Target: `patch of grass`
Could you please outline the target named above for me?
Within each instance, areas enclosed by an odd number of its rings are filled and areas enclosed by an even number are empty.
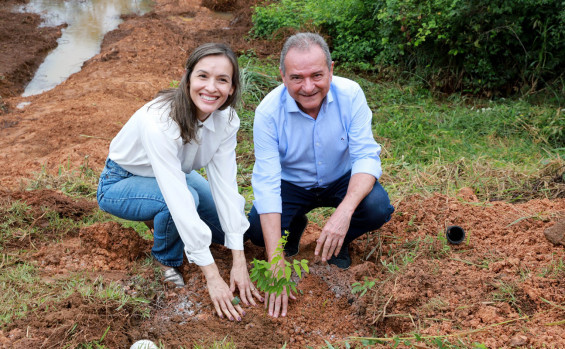
[[[27,188],[28,190],[49,189],[59,190],[71,197],[95,198],[97,189],[99,174],[90,167],[89,161],[89,157],[85,156],[82,163],[77,170],[71,167],[70,161],[63,165],[60,165],[57,174],[50,173],[43,167],[41,171],[37,173],[35,179],[30,181]]]
[[[497,302],[505,302],[513,307],[521,314],[522,312],[519,306],[519,301],[516,295],[517,289],[517,284],[500,280],[492,285],[497,289],[493,294],[493,300]]]
[[[4,204],[0,204],[0,249],[4,249],[7,243],[15,239],[18,240],[22,240],[31,234],[35,234],[37,228],[32,226],[35,219],[31,211],[31,207],[24,202],[14,201],[15,202]]]
[[[18,201],[14,201],[3,205],[0,203],[0,250],[6,249],[10,246],[19,246],[24,242],[33,247],[34,241],[37,239],[44,241],[48,239],[60,238],[70,232],[78,230],[82,224],[67,217],[62,217],[59,213],[50,209],[44,207],[39,210],[35,209],[23,202]]]
[[[11,322],[15,319],[23,318],[27,313],[43,303],[52,295],[50,287],[40,282],[36,267],[24,262],[19,261],[11,265],[3,266],[0,270],[0,326]]]
[[[277,69],[271,64],[264,64],[260,61],[252,57],[243,56],[239,58],[240,67],[240,77],[242,96],[242,106],[238,109],[238,113],[240,120],[240,130],[244,132],[252,132],[254,111],[266,94],[281,83]]]
[[[450,253],[451,250],[444,235],[440,233],[437,237],[427,236],[404,242],[399,246],[393,250],[389,251],[387,258],[381,258],[380,262],[385,267],[387,271],[393,274],[400,272],[407,266],[421,257],[428,256],[434,258],[440,259],[446,256]]]
[[[99,300],[106,303],[116,306],[115,310],[119,310],[128,304],[132,306],[134,313],[138,313],[144,318],[148,318],[150,314],[150,309],[147,305],[151,302],[147,299],[142,297],[137,297],[126,294],[123,285],[114,281],[106,282],[101,278],[99,277],[91,284],[87,282],[80,282],[76,287],[77,291],[85,298],[95,301]]]
[[[313,223],[317,224],[319,227],[323,227],[331,215],[335,212],[335,208],[331,207],[321,207],[313,210],[307,214],[308,220]]]
[[[82,224],[69,218],[63,217],[57,212],[50,210],[45,209],[44,212],[44,216],[47,220],[47,225],[41,230],[44,232],[49,232],[49,236],[55,235],[60,236],[64,236],[69,232],[74,230],[78,230]]]
[[[562,278],[565,274],[565,262],[563,258],[557,259],[553,259],[553,255],[552,254],[552,259],[550,263],[549,263],[544,267],[542,269],[540,273],[539,272],[539,276],[544,277],[548,277],[557,279],[558,278]]]
[[[201,341],[201,343],[197,343],[193,344],[192,349],[236,349],[237,347],[231,338],[228,338],[228,335],[221,340],[210,343],[212,341]],[[180,347],[183,348],[190,348],[188,347]]]

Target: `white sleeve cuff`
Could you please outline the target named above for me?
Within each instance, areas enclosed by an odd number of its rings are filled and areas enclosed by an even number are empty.
[[[225,240],[224,245],[231,250],[244,250],[243,235],[244,234],[225,234]]]
[[[194,263],[199,266],[205,266],[214,263],[214,260],[209,248],[207,246],[206,248],[196,251],[189,251],[185,249],[185,251],[187,258],[190,263]]]

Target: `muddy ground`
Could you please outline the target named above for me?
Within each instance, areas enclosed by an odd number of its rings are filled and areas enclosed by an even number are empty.
[[[550,227],[558,232],[564,231],[565,200],[533,200],[525,203],[479,202],[470,190],[463,190],[457,198],[438,194],[395,201],[397,212],[381,230],[355,242],[352,248],[353,266],[345,273],[318,261],[313,256],[314,242],[321,229],[315,224],[309,224],[298,257],[311,260],[311,272],[297,285],[301,292],[285,319],[270,319],[260,307],[248,308],[242,323],[223,321],[214,316],[203,279],[196,266],[184,264],[183,273],[188,286],[180,291],[164,286],[164,292],[152,296],[151,317],[145,318],[131,306],[121,307],[92,302],[76,293],[64,302],[49,301],[29,306],[34,310],[0,329],[0,346],[7,348],[44,348],[75,347],[79,342],[99,340],[109,348],[126,348],[138,339],[150,339],[170,349],[227,338],[241,348],[259,348],[324,346],[325,340],[336,345],[355,344],[351,336],[391,337],[411,333],[436,337],[466,347],[477,341],[491,348],[527,347],[565,348],[565,298],[564,245],[550,243],[543,233]],[[239,54],[251,49],[260,56],[278,53],[280,44],[245,40],[250,24],[250,9],[235,1],[204,1],[209,7],[235,13],[231,20],[219,18],[197,0],[157,0],[155,10],[141,17],[128,16],[118,29],[105,37],[101,53],[86,62],[82,70],[51,91],[24,99],[18,95],[60,33],[61,28],[37,29],[38,16],[7,12],[12,2],[3,1],[0,11],[0,86],[1,104],[0,119],[0,201],[4,205],[20,200],[32,207],[31,225],[46,229],[45,206],[67,219],[78,220],[98,209],[94,201],[76,200],[52,190],[24,192],[21,184],[41,170],[55,172],[62,164],[76,168],[85,163],[99,171],[103,165],[110,140],[136,109],[152,98],[156,92],[179,78],[188,52],[205,41],[227,41]],[[44,283],[54,283],[77,273],[93,280],[100,276],[118,283],[129,294],[143,294],[139,280],[151,280],[155,270],[145,263],[152,243],[130,229],[111,222],[70,231],[60,236],[36,238],[17,239],[5,246],[4,254],[28,249],[24,259],[40,268]],[[461,245],[447,245],[438,237],[447,225],[458,224],[467,231],[467,240]],[[213,245],[213,253],[223,275],[229,275],[230,253],[222,247]],[[351,293],[353,282],[362,282],[367,277],[378,282],[363,296]],[[246,243],[247,260],[263,257],[263,250]],[[15,107],[22,101],[32,102],[22,110]]]

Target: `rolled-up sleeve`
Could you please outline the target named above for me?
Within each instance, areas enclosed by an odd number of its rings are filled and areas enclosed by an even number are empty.
[[[381,159],[380,161],[381,146],[375,140],[373,136],[371,124],[372,120],[372,113],[366,101],[365,95],[360,87],[359,87],[353,99],[352,108],[352,118],[349,133],[349,148],[352,165],[352,175],[356,173],[365,173],[370,174],[379,179],[382,174]]]
[[[281,177],[281,167],[278,148],[277,126],[273,118],[273,113],[266,113],[258,109],[255,115],[253,132],[255,153],[255,161],[252,178],[252,185],[254,193],[254,206],[259,214],[270,213],[282,213],[282,201],[280,193]]]

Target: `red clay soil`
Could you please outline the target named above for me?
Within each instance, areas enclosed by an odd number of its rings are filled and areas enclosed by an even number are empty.
[[[25,86],[32,78],[36,70],[50,50],[57,46],[56,40],[61,34],[61,28],[65,26],[37,28],[41,21],[40,16],[36,14],[11,12],[12,7],[19,3],[23,4],[26,1],[2,1],[0,12],[0,22],[2,26],[0,33],[0,96],[4,98],[16,96],[22,93]],[[0,115],[4,112],[0,109]]]
[[[346,272],[318,261],[312,253],[321,228],[310,223],[303,238],[299,257],[310,260],[310,273],[297,285],[301,291],[285,319],[269,318],[262,307],[248,307],[242,322],[228,322],[214,315],[203,277],[196,266],[185,263],[182,270],[187,286],[179,291],[164,284],[164,294],[151,296],[151,317],[141,317],[134,307],[92,302],[76,293],[64,301],[30,305],[34,310],[0,329],[0,348],[45,348],[76,347],[78,343],[101,339],[107,348],[127,348],[138,339],[150,339],[171,349],[231,339],[239,348],[313,347],[324,346],[326,341],[338,346],[348,340],[353,347],[351,336],[390,337],[401,334],[417,333],[423,336],[445,336],[452,343],[483,343],[489,348],[532,347],[565,348],[565,273],[558,263],[565,258],[564,245],[550,243],[543,233],[565,215],[565,200],[533,200],[525,203],[479,202],[468,189],[455,198],[437,194],[430,197],[414,197],[395,203],[397,210],[392,220],[380,230],[354,242],[351,250],[353,266]],[[101,52],[86,63],[81,71],[51,91],[27,98],[18,97],[24,84],[3,71],[2,87],[11,91],[2,93],[7,110],[0,116],[0,197],[2,206],[20,200],[32,207],[28,223],[48,231],[44,206],[66,218],[78,221],[97,209],[93,201],[71,199],[53,190],[22,192],[18,184],[42,169],[53,172],[64,163],[76,168],[88,157],[91,167],[102,169],[110,140],[134,111],[180,76],[187,53],[205,41],[227,41],[239,54],[252,48],[260,55],[276,54],[280,47],[243,39],[249,27],[249,8],[236,7],[237,14],[231,22],[215,15],[196,0],[157,0],[155,11],[140,17],[128,16],[118,29],[106,35]],[[42,282],[51,283],[77,273],[88,279],[114,280],[127,294],[147,296],[139,279],[150,280],[155,271],[144,263],[152,244],[130,229],[115,223],[105,223],[65,232],[53,231],[52,236],[26,236],[6,246],[4,252],[30,250],[26,258],[42,270]],[[447,246],[437,238],[449,224],[463,227],[468,235],[464,244]],[[9,17],[2,12],[0,44],[4,45],[6,35],[29,35],[28,24],[4,26]],[[223,276],[228,279],[232,253],[214,244],[212,251]],[[352,293],[352,284],[366,279],[378,281],[364,296]],[[264,250],[246,243],[247,259],[263,258]],[[1,62],[11,59],[10,66],[28,64],[2,48]],[[30,44],[38,58],[43,55],[43,45]],[[31,104],[22,110],[14,106],[29,100]]]

